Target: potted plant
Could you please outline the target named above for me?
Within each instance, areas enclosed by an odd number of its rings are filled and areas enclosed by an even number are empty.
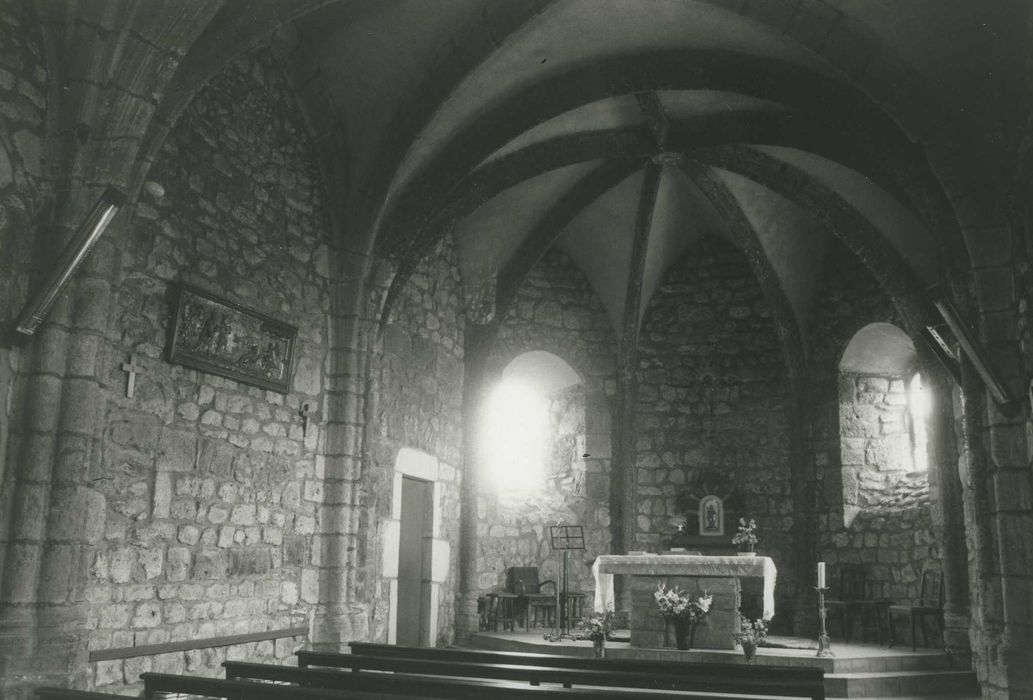
[[[595,612],[582,620],[581,625],[581,636],[592,641],[596,658],[605,658],[605,643],[616,627],[616,617],[613,609],[602,612]]]
[[[743,652],[747,663],[753,663],[758,646],[766,639],[767,629],[767,623],[762,619],[752,620],[739,613],[740,631],[733,635],[736,642],[742,646]]]
[[[739,522],[736,535],[733,538],[733,543],[739,546],[741,556],[754,556],[756,545],[758,541],[756,533],[757,525],[756,521],[752,518],[748,521],[744,518],[739,518]]]
[[[696,625],[705,623],[712,604],[713,598],[705,590],[702,596],[692,599],[683,591],[676,587],[668,588],[664,581],[660,581],[654,595],[660,616],[673,623],[675,630],[677,648],[681,650],[690,649],[694,639]]]

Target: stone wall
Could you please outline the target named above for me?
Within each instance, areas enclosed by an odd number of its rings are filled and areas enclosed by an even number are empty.
[[[561,558],[550,549],[548,526],[560,522],[584,525],[587,549],[570,555],[569,588],[592,594],[595,586],[590,567],[597,555],[610,553],[610,431],[615,381],[616,346],[606,311],[585,277],[565,254],[553,248],[533,267],[500,324],[490,360],[490,375],[498,376],[508,363],[523,353],[538,350],[550,352],[567,362],[579,375],[583,383],[552,399],[552,441],[546,481],[540,488],[519,495],[500,493],[487,479],[481,479],[478,508],[477,590],[486,591],[504,589],[507,569],[514,566],[537,566],[543,580],[558,580]]]
[[[388,640],[390,577],[382,574],[392,566],[384,557],[397,559],[397,550],[385,549],[381,536],[392,518],[391,496],[395,461],[401,448],[413,448],[433,456],[438,462],[438,498],[434,506],[440,514],[440,540],[449,543],[448,552],[438,554],[448,560],[447,573],[440,582],[436,638],[439,644],[450,644],[454,634],[455,605],[458,552],[463,429],[462,422],[463,361],[465,321],[462,312],[462,290],[455,251],[451,238],[446,238],[422,261],[406,285],[402,298],[383,333],[382,352],[372,360],[370,369],[376,414],[367,430],[370,458],[364,466],[363,490],[369,495],[370,519],[377,526],[370,529],[365,544],[375,556],[369,557],[370,573],[378,582],[371,635],[378,641]]]
[[[810,364],[808,368],[811,449],[817,467],[819,511],[819,555],[830,564],[830,584],[838,586],[838,563],[863,564],[872,593],[906,603],[918,597],[922,569],[940,567],[940,537],[934,531],[928,476],[903,469],[911,453],[902,445],[889,446],[892,441],[902,442],[906,431],[903,406],[905,388],[902,377],[872,377],[841,374],[838,363],[853,336],[870,323],[885,322],[904,327],[898,312],[873,278],[850,252],[837,243],[832,247],[825,265],[810,333]],[[930,464],[930,470],[941,466]]]
[[[773,557],[779,569],[776,609],[787,611],[793,561],[791,536],[793,517],[788,459],[790,402],[784,360],[768,305],[745,256],[722,239],[706,238],[695,244],[668,270],[645,312],[641,334],[638,383],[636,489],[632,512],[637,514],[636,548],[654,551],[689,516],[678,508],[678,494],[707,471],[716,470],[741,489],[744,515],[758,520],[759,553]]]
[[[40,233],[39,215],[50,189],[43,177],[42,143],[44,136],[47,76],[43,42],[28,3],[3,3],[0,7],[0,325],[6,335],[0,338],[0,515],[0,581],[3,576],[3,560],[6,548],[8,518],[13,511],[9,499],[13,497],[13,473],[8,473],[8,465],[17,463],[7,458],[17,447],[8,444],[13,408],[16,404],[17,380],[22,371],[23,354],[14,337],[6,334],[26,301]]]
[[[915,464],[914,448],[908,408],[907,378],[902,376],[881,376],[840,371],[839,396],[844,507],[854,506],[864,511],[901,509],[927,504],[929,500],[929,476]]]
[[[310,142],[283,73],[267,53],[253,53],[226,67],[196,98],[175,126],[149,175],[166,189],[160,200],[145,195],[136,208],[124,260],[107,381],[109,394],[102,459],[92,465],[90,478],[104,498],[104,541],[91,556],[86,599],[92,604],[90,649],[132,646],[305,626],[318,594],[312,541],[322,496],[319,411],[305,430],[299,410],[305,402],[319,410],[323,400],[322,372],[328,349],[325,327],[329,307],[327,249],[329,226]],[[164,355],[172,310],[172,291],[181,280],[299,327],[293,382],[288,394],[275,393],[167,362]],[[298,639],[94,664],[94,686],[107,689],[135,682],[139,672],[150,670],[216,675],[225,656],[244,655],[254,661],[285,658]],[[126,376],[119,367],[132,353],[143,367],[132,398],[126,397]]]

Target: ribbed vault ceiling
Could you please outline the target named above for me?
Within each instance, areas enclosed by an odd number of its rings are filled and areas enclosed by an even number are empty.
[[[300,42],[346,127],[348,181],[362,184],[379,168],[385,189],[362,224],[374,229],[379,250],[399,261],[399,284],[441,235],[455,234],[464,277],[516,279],[552,245],[564,250],[584,272],[619,330],[629,312],[641,315],[665,272],[700,235],[723,235],[748,254],[759,277],[769,275],[799,330],[806,330],[822,262],[832,236],[844,237],[844,221],[852,222],[847,245],[917,288],[940,281],[960,247],[930,225],[931,188],[920,149],[880,110],[871,77],[862,80],[865,47],[807,47],[772,23],[744,17],[732,0],[563,0],[537,2],[510,0],[384,0],[377,4],[333,3],[296,21]],[[830,4],[880,38],[886,53],[899,57],[951,109],[963,110],[980,77],[976,68],[951,58],[951,46],[986,46],[1006,24],[1006,18],[967,0],[898,3],[837,0]],[[634,261],[636,232],[646,252]],[[644,189],[650,167],[659,181]],[[411,134],[398,132],[398,124],[415,125]]]

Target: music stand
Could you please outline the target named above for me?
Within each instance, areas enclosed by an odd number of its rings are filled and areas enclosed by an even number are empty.
[[[562,551],[563,555],[562,576],[562,600],[559,586],[556,586],[556,620],[552,635],[545,636],[548,641],[558,641],[564,638],[575,639],[570,632],[570,605],[568,585],[569,577],[569,556],[571,551],[586,549],[583,528],[579,525],[557,525],[550,527],[551,548],[555,551]]]

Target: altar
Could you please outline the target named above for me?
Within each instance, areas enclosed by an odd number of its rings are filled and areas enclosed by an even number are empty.
[[[741,578],[757,577],[763,579],[763,617],[769,621],[774,615],[774,590],[777,573],[774,563],[769,557],[711,556],[676,554],[639,554],[635,555],[603,555],[598,557],[593,565],[596,586],[595,611],[603,611],[614,607],[613,575],[629,575],[631,594],[631,646],[657,648],[669,645],[667,623],[658,613],[653,595],[661,579],[666,579],[668,586],[680,588],[692,598],[700,597],[705,591],[714,597],[707,624],[697,628],[693,646],[699,649],[735,649],[733,635],[739,628],[738,613],[741,602]]]

